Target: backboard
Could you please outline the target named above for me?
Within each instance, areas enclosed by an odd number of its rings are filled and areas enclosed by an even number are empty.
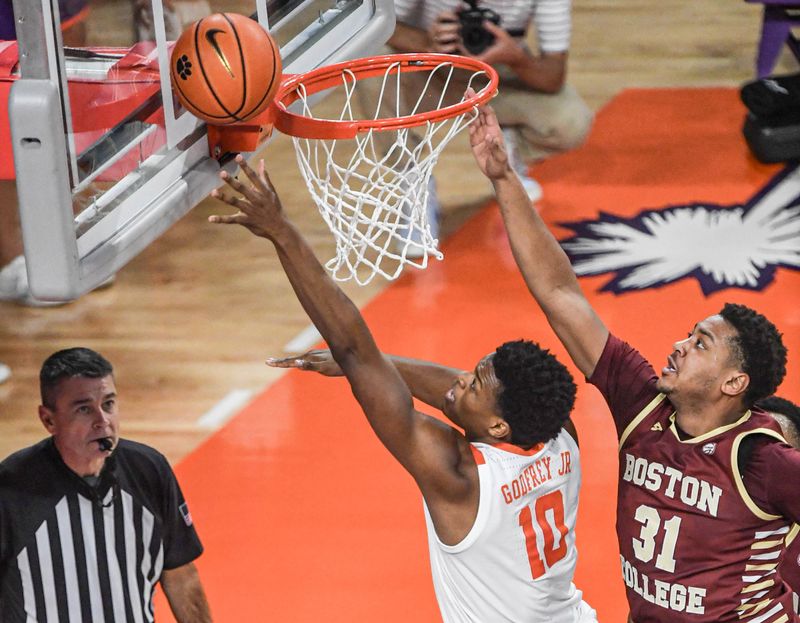
[[[0,97],[7,97],[14,168],[0,166],[0,178],[16,177],[27,269],[32,293],[43,300],[68,301],[86,293],[110,277],[218,186],[220,167],[233,167],[231,160],[209,158],[206,125],[181,108],[172,94],[169,78],[169,55],[172,42],[186,23],[215,12],[235,12],[251,16],[267,29],[280,46],[285,74],[306,72],[322,65],[374,54],[394,29],[393,0],[117,0],[90,4],[87,20],[91,46],[78,48],[64,47],[58,0],[14,0],[15,22],[19,44],[0,42]],[[92,28],[93,13],[111,4],[114,10],[104,15],[101,29]],[[145,18],[134,28],[132,6],[145,5]],[[0,124],[0,141],[10,132]],[[117,27],[109,27],[109,18],[119,20]]]

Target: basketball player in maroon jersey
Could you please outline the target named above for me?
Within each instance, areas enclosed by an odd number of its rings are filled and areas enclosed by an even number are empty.
[[[800,497],[796,489],[800,476],[800,454],[785,442],[777,422],[753,404],[774,392],[785,375],[786,351],[779,332],[767,319],[745,306],[726,304],[721,311],[690,326],[689,336],[676,341],[659,376],[639,352],[609,332],[583,294],[566,255],[532,206],[520,182],[508,164],[501,132],[491,107],[486,106],[470,128],[471,145],[479,167],[493,183],[516,262],[530,290],[578,368],[601,391],[610,407],[620,442],[620,462],[617,521],[622,570],[633,623],[665,622],[721,623],[744,620],[762,623],[796,623],[791,590],[776,571],[791,524],[800,520]]]
[[[800,450],[800,407],[789,400],[776,396],[772,396],[758,402],[757,405],[773,416],[780,425],[787,442],[795,448]],[[795,610],[800,614],[800,537],[800,526],[795,526],[790,532],[786,540],[786,551],[779,568],[780,574],[793,590],[795,594]]]

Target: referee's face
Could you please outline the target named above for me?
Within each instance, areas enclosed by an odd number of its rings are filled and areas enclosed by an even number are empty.
[[[101,378],[74,377],[62,380],[56,388],[53,408],[40,406],[40,418],[48,431],[53,435],[56,445],[65,463],[74,471],[82,476],[98,474],[111,451],[103,448],[101,440],[110,440],[112,449],[116,445],[118,438],[118,417],[116,388],[113,377],[111,375]]]

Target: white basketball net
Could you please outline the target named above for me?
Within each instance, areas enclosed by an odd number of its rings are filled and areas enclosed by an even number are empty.
[[[313,199],[336,240],[336,256],[324,264],[335,280],[342,281],[353,279],[361,285],[368,284],[378,273],[389,280],[397,279],[406,264],[425,269],[431,256],[441,261],[443,255],[437,248],[438,240],[432,237],[426,208],[432,169],[442,151],[449,141],[477,117],[477,110],[473,108],[466,113],[414,127],[418,140],[410,140],[409,129],[381,130],[383,149],[392,141],[387,152],[373,142],[379,130],[372,130],[348,140],[293,138],[299,166]],[[373,119],[385,117],[388,103],[396,116],[401,118],[401,72],[397,63],[390,66],[383,77]],[[422,91],[414,104],[406,92],[406,105],[411,107],[410,114],[416,114],[427,93],[435,75],[445,82],[441,94],[435,93],[439,109],[443,105],[454,70],[451,63],[442,63],[430,71]],[[360,83],[350,70],[343,70],[344,105],[339,120],[354,120],[353,96]],[[304,86],[300,85],[298,92],[304,117],[313,117]],[[486,73],[478,71],[469,78],[470,87],[477,77]]]

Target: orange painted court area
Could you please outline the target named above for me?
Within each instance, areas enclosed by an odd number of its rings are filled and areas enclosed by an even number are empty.
[[[198,563],[216,621],[367,621],[439,621],[430,574],[421,498],[412,480],[375,438],[344,381],[291,370],[179,465],[176,469],[206,550]],[[571,234],[556,224],[596,216],[602,212],[629,217],[640,211],[696,202],[744,204],[781,168],[761,165],[750,156],[740,132],[744,111],[734,90],[640,90],[624,92],[599,113],[591,139],[585,147],[535,167],[534,172],[545,191],[539,210],[561,239]],[[549,346],[565,363],[567,358],[523,284],[513,261],[495,203],[490,204],[444,244],[445,259],[424,271],[410,271],[364,308],[365,317],[383,351],[469,368],[503,341],[525,337]],[[609,328],[640,349],[660,372],[675,340],[683,338],[696,321],[718,311],[726,300],[748,304],[766,313],[782,329],[790,354],[788,374],[780,393],[798,402],[798,353],[800,349],[800,273],[778,267],[774,281],[761,292],[729,288],[706,297],[692,276],[668,285],[619,295],[599,290],[613,275],[581,279],[583,288]],[[627,614],[614,529],[617,453],[613,424],[603,399],[570,365],[580,388],[574,418],[579,432],[584,472],[577,531],[579,556],[576,584],[604,622],[623,623]],[[162,600],[158,605],[159,620],[171,620]]]

